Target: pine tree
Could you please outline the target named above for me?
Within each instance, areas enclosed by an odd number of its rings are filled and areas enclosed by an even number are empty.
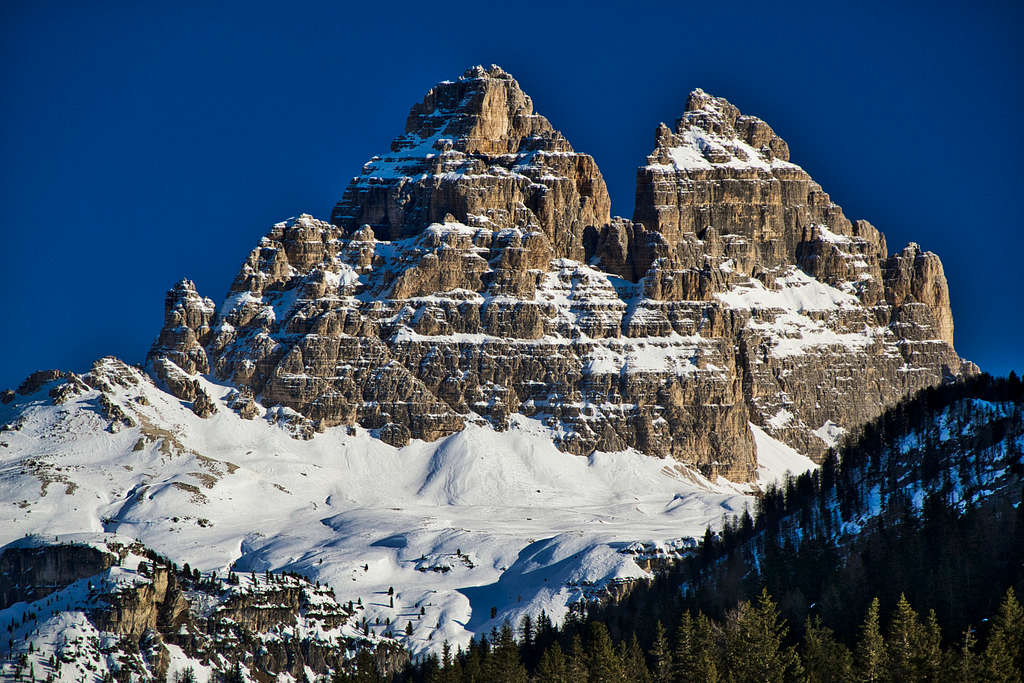
[[[690,677],[695,668],[696,654],[694,648],[694,628],[693,617],[689,611],[684,611],[676,633],[675,647],[672,658],[673,674],[673,680],[681,683],[691,680]]]
[[[475,683],[484,681],[483,674],[483,665],[481,648],[475,646],[472,640],[464,661],[462,668],[463,680],[469,683]]]
[[[522,618],[520,626],[520,641],[523,648],[526,649],[532,648],[535,636],[533,622],[531,616],[527,613]]]
[[[848,648],[835,640],[832,630],[822,624],[820,617],[816,617],[812,620],[809,616],[806,621],[801,660],[804,667],[807,679],[811,683],[827,683],[851,680],[853,673],[852,656]]]
[[[587,683],[589,677],[588,672],[587,659],[580,636],[577,634],[572,637],[570,652],[567,664],[567,683]]]
[[[622,662],[613,645],[606,626],[601,621],[591,621],[587,645],[588,653],[588,668],[591,680],[601,681],[603,683],[627,683],[626,673]]]
[[[625,649],[625,655],[622,659],[624,665],[628,680],[634,683],[652,683],[652,681],[642,649],[640,645],[635,631],[630,640],[629,644]]]
[[[495,683],[525,683],[528,679],[527,672],[520,659],[517,645],[514,638],[514,631],[510,623],[506,620],[497,636],[490,660],[491,667],[485,667],[485,671]]]
[[[895,680],[915,680],[918,676],[916,655],[921,639],[921,627],[916,611],[911,607],[904,594],[901,594],[891,619],[886,641],[886,660],[889,677]]]
[[[951,674],[951,679],[963,683],[972,683],[982,678],[982,663],[975,650],[976,640],[972,629],[968,628],[964,633],[958,656],[955,660],[955,667]]]
[[[673,650],[672,661],[673,680],[680,683],[715,682],[719,677],[719,653],[720,649],[715,625],[703,614],[699,613],[695,619],[689,612],[684,612],[677,630],[675,646]]]
[[[992,627],[985,653],[985,674],[991,681],[1020,681],[1024,664],[1022,660],[1024,647],[1024,613],[1012,587],[1007,592],[1000,606],[999,612]]]
[[[563,652],[557,641],[544,651],[537,668],[536,676],[537,682],[550,683],[569,683],[568,669],[566,660]]]
[[[942,639],[942,633],[935,610],[931,608],[919,633],[919,640],[915,657],[917,671],[924,680],[939,680],[943,672],[943,662],[945,655],[941,647]]]
[[[871,602],[864,622],[861,628],[861,635],[857,645],[855,663],[856,673],[861,681],[880,681],[884,675],[886,668],[886,653],[885,642],[881,634],[879,623],[879,602],[876,596]]]
[[[656,622],[655,631],[655,638],[650,653],[654,668],[652,676],[654,683],[671,683],[672,679],[672,657],[665,630],[660,620]]]
[[[788,629],[780,616],[777,608],[766,589],[762,589],[756,606],[743,601],[727,618],[724,630],[726,667],[732,677],[739,680],[782,681],[788,674],[795,677],[800,664],[794,648],[783,645]]]

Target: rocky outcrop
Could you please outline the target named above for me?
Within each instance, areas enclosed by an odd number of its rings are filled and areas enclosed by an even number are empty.
[[[737,480],[751,479],[757,464],[749,422],[819,460],[849,430],[917,389],[950,380],[970,369],[954,353],[947,287],[938,258],[913,246],[890,258],[884,236],[867,221],[850,222],[808,174],[790,160],[788,145],[762,120],[742,114],[726,100],[694,90],[676,127],[658,126],[655,150],[638,173],[634,219],[609,218],[607,192],[591,157],[574,151],[504,70],[476,67],[456,81],[437,84],[410,113],[405,134],[352,181],[327,224],[305,215],[275,225],[248,257],[218,312],[185,281],[168,293],[166,325],[149,357],[150,370],[184,400],[195,400],[191,373],[207,371],[239,388],[231,407],[255,417],[247,396],[268,406],[267,419],[283,423],[302,439],[331,426],[361,424],[392,445],[450,435],[471,420],[485,419],[500,430],[525,417],[547,426],[559,448],[578,454],[631,447]]]
[[[168,645],[175,645],[187,656],[215,669],[222,676],[238,664],[255,680],[272,680],[282,673],[300,679],[310,670],[321,676],[342,675],[368,663],[385,677],[408,663],[408,653],[393,640],[363,638],[351,623],[358,610],[337,603],[332,590],[294,575],[262,574],[215,576],[179,568],[139,544],[108,542],[109,552],[102,548],[102,541],[89,544],[49,544],[37,539],[25,543],[9,545],[0,552],[0,593],[5,603],[27,600],[33,620],[51,616],[44,603],[31,604],[82,579],[89,579],[87,595],[71,591],[60,596],[67,612],[82,611],[107,642],[103,654],[121,673],[145,679],[164,679],[168,673]],[[94,653],[65,647],[59,656],[63,664],[75,664],[75,653],[83,655],[95,671]],[[75,640],[59,633],[65,624],[58,619],[37,628],[66,641]],[[363,652],[357,663],[352,654]]]
[[[73,544],[52,546],[40,546],[32,541],[6,547],[0,555],[0,610],[20,601],[32,602],[63,588],[78,580],[101,572],[117,563],[117,555],[90,546]]]
[[[187,373],[199,372],[204,373],[209,371],[209,363],[203,346],[208,339],[211,329],[211,322],[215,313],[215,307],[212,300],[200,297],[192,281],[183,279],[167,292],[165,304],[165,324],[150,354],[165,357]]]

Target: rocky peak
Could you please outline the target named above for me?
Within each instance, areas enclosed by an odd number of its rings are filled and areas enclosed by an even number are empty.
[[[209,371],[209,362],[203,346],[208,340],[215,311],[215,304],[211,299],[200,297],[192,280],[182,279],[168,291],[165,300],[165,321],[164,326],[148,357],[165,356],[172,361],[187,373],[199,372],[204,373]]]
[[[392,153],[410,148],[427,139],[435,139],[437,150],[455,149],[470,154],[478,153],[491,155],[512,154],[529,150],[544,150],[554,152],[573,152],[571,146],[559,132],[553,129],[545,117],[534,113],[532,100],[524,93],[515,79],[495,64],[488,68],[477,66],[470,68],[456,81],[444,81],[429,90],[421,103],[413,106],[407,119],[406,135],[392,142]]]
[[[415,235],[428,225],[443,222],[447,214],[463,224],[495,230],[510,228],[539,230],[547,236],[558,256],[584,260],[583,233],[588,228],[599,228],[610,220],[610,202],[605,183],[592,157],[574,151],[566,139],[544,117],[534,112],[532,102],[513,78],[497,66],[471,68],[459,80],[437,83],[409,113],[405,133],[393,141],[389,153],[372,158],[352,181],[331,214],[331,222],[351,233],[368,224],[378,239],[390,241]]]
[[[776,135],[769,125],[755,116],[742,115],[739,109],[723,98],[710,95],[698,88],[690,93],[683,115],[676,123],[676,132],[682,134],[694,127],[725,140],[738,139],[755,149],[763,161],[770,162],[774,159],[789,161],[789,153],[788,144]],[[737,150],[732,150],[735,156]]]
[[[709,475],[749,481],[757,467],[752,425],[818,460],[841,435],[917,389],[969,372],[954,352],[946,282],[938,258],[913,245],[890,258],[883,234],[866,221],[851,222],[802,168],[789,161],[789,149],[766,123],[705,92],[695,89],[674,129],[658,126],[655,149],[638,173],[635,219],[610,218],[606,188],[592,157],[577,152],[533,107],[514,79],[498,67],[474,67],[457,80],[438,83],[410,113],[405,131],[386,156],[372,158],[352,181],[327,224],[306,214],[274,225],[247,258],[218,312],[185,281],[167,295],[167,323],[149,358],[156,376],[200,415],[209,412],[190,374],[204,371],[235,385],[241,398],[228,406],[254,418],[256,400],[305,439],[330,426],[359,424],[395,446],[414,438],[432,440],[484,420],[500,431],[527,417],[540,421],[560,448],[578,454],[632,447],[652,455],[675,457]]]

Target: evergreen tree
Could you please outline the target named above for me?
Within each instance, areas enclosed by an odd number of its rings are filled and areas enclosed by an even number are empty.
[[[922,640],[920,623],[916,611],[911,607],[904,594],[901,594],[891,619],[886,641],[886,661],[889,677],[894,680],[915,680],[919,677],[917,654],[918,648]]]
[[[558,643],[554,642],[544,652],[537,667],[536,680],[540,683],[569,683],[569,679],[567,662],[564,654]]]
[[[471,641],[469,649],[465,657],[462,668],[463,676],[463,680],[467,683],[480,683],[484,682],[483,673],[482,653],[481,648]]]
[[[490,679],[496,683],[526,683],[528,679],[527,672],[520,659],[511,624],[506,620],[497,636],[489,661],[490,666],[485,668],[485,672],[490,675]]]
[[[606,626],[601,621],[591,621],[587,645],[588,653],[588,668],[590,681],[605,683],[627,683],[626,671],[623,664],[613,645]]]
[[[931,681],[940,679],[943,674],[943,662],[945,655],[941,647],[942,639],[942,633],[935,610],[931,608],[920,632],[920,638],[915,656],[916,662],[916,668],[922,678]]]
[[[651,658],[653,665],[652,678],[655,683],[671,683],[672,679],[672,657],[665,630],[660,620],[656,622],[655,631],[655,638],[650,653]]]
[[[1024,644],[1024,613],[1012,587],[1007,592],[1000,606],[999,612],[990,631],[988,644],[985,651],[985,675],[992,681],[1020,681],[1024,663],[1022,659]]]
[[[674,653],[671,660],[674,681],[681,683],[691,680],[690,677],[695,668],[696,653],[694,647],[694,628],[693,617],[689,611],[684,611],[676,633]]]
[[[534,641],[534,628],[531,616],[527,613],[522,617],[520,625],[520,644],[525,649],[529,649],[533,647]]]
[[[835,640],[832,630],[822,624],[820,617],[808,618],[805,623],[803,645],[801,657],[807,679],[811,683],[830,683],[852,680],[853,674],[852,656],[848,648]]]
[[[951,673],[951,679],[963,683],[972,683],[982,678],[983,670],[982,663],[975,650],[976,640],[972,629],[968,628],[964,633],[958,656],[954,659],[955,665]]]
[[[796,676],[800,666],[799,659],[793,647],[783,645],[788,629],[781,619],[777,608],[766,589],[762,589],[757,606],[744,602],[727,617],[724,629],[726,667],[731,677],[739,680],[782,681],[787,675]]]
[[[652,683],[651,675],[646,662],[642,648],[640,646],[636,633],[634,632],[630,640],[629,644],[625,649],[625,656],[622,658],[627,679],[635,683]]]
[[[694,618],[689,612],[684,612],[677,633],[677,637],[672,659],[673,680],[679,683],[700,682],[715,683],[719,678],[719,654],[718,634],[714,625],[703,613]]]
[[[587,683],[589,678],[588,673],[587,657],[582,645],[581,637],[577,633],[572,639],[569,658],[567,664],[567,679],[568,683]]]
[[[861,635],[857,645],[855,663],[855,668],[858,678],[863,681],[877,681],[882,680],[886,669],[886,652],[885,643],[880,631],[879,620],[879,602],[877,596],[871,602],[861,629]]]

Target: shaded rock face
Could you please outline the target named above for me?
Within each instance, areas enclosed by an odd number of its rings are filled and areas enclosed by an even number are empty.
[[[604,182],[589,156],[574,152],[503,70],[477,67],[456,81],[438,84],[410,114],[405,135],[396,140],[389,155],[371,160],[346,191],[329,224],[306,215],[275,225],[250,254],[218,311],[185,282],[168,294],[167,323],[149,358],[151,370],[189,401],[189,373],[207,371],[274,409],[267,415],[306,439],[325,426],[360,424],[395,446],[414,438],[433,440],[482,418],[500,429],[530,417],[564,450],[578,454],[631,447],[742,481],[753,478],[757,462],[749,422],[817,460],[847,431],[919,388],[954,379],[963,369],[952,345],[952,317],[940,261],[914,244],[890,258],[884,236],[867,221],[851,221],[789,156],[788,146],[768,125],[701,91],[694,91],[676,128],[658,127],[655,149],[639,172],[634,219],[610,218]],[[253,416],[259,411],[241,400],[231,404]]]
[[[35,601],[78,580],[98,573],[117,563],[117,556],[91,547],[79,545],[62,545],[48,548],[31,547],[21,548],[7,548],[0,556],[0,610],[20,601]]]

